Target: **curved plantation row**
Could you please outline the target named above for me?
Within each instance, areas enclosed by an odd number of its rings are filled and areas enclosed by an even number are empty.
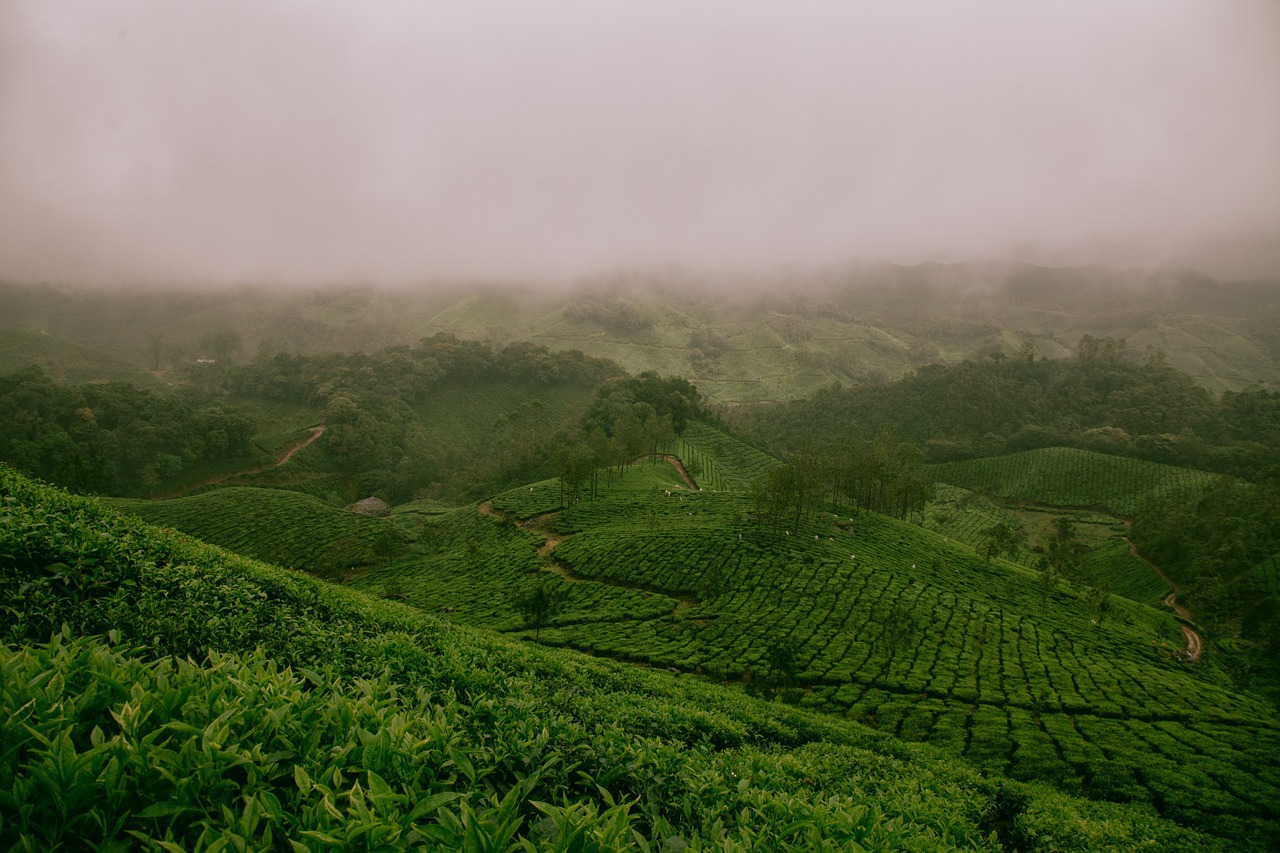
[[[657,618],[671,612],[678,603],[675,599],[602,583],[569,581],[554,573],[546,571],[536,552],[542,537],[466,507],[429,520],[419,534],[418,542],[410,556],[353,578],[348,585],[372,595],[403,601],[427,611],[445,613],[450,620],[508,631],[520,630],[524,624],[514,604],[519,595],[542,583],[563,591],[565,598],[556,620],[569,623]]]
[[[561,540],[551,555],[578,576],[631,587],[642,586],[696,598],[696,606],[644,621],[637,612],[624,621],[556,622],[539,639],[600,655],[709,676],[865,722],[903,738],[933,743],[993,772],[1046,782],[1101,799],[1144,802],[1193,826],[1275,821],[1280,772],[1272,756],[1280,753],[1280,727],[1266,707],[1157,655],[1158,647],[1177,645],[1177,627],[1167,614],[1113,596],[1101,613],[1088,588],[1042,584],[1038,573],[979,558],[970,548],[881,516],[819,514],[805,527],[773,538],[753,524],[748,499],[732,493],[670,494],[633,471],[595,499],[566,508],[554,521]],[[536,505],[517,490],[495,498],[495,506]],[[1096,568],[1134,569],[1126,562],[1100,550]],[[1118,576],[1116,586],[1144,583]]]
[[[1111,593],[1149,604],[1161,603],[1171,590],[1141,557],[1132,552],[1129,542],[1124,539],[1117,539],[1092,548],[1084,557],[1085,572],[1094,577],[1105,578]]]
[[[1059,447],[1027,451],[1002,456],[928,465],[927,470],[935,480],[1003,496],[1061,506],[1101,506],[1119,515],[1130,518],[1142,511],[1180,494],[1197,492],[1221,476],[1207,472],[1076,449]]]
[[[980,547],[987,536],[987,530],[995,524],[1016,524],[1020,521],[1015,514],[1005,509],[978,492],[944,483],[938,483],[935,487],[935,498],[926,505],[921,526],[947,538],[955,540],[976,549]],[[1023,566],[1030,567],[1035,564],[1035,555],[1021,547],[1011,559]]]
[[[747,488],[766,472],[779,464],[777,459],[742,441],[700,422],[695,422],[687,425],[680,438],[677,452],[687,464],[694,463],[702,471],[698,480],[713,489]]]
[[[641,543],[622,536],[580,534],[565,541],[554,551],[580,574],[634,583],[647,583],[678,591],[705,590],[706,566],[722,565],[728,591],[677,615],[649,621],[565,626],[543,632],[542,639],[597,654],[703,674],[717,679],[786,685],[804,705],[847,715],[903,738],[934,743],[994,772],[1043,781],[1101,798],[1149,802],[1178,819],[1208,826],[1224,814],[1274,820],[1280,777],[1272,758],[1280,749],[1280,732],[1264,707],[1167,666],[1153,650],[1149,631],[1088,628],[1081,604],[1061,591],[1051,595],[1051,607],[1072,610],[1065,628],[1051,618],[1019,614],[901,572],[849,568],[837,563],[782,563],[724,541],[699,543],[682,536],[648,537]],[[1157,722],[1172,728],[1175,737],[1196,744],[1190,757],[1134,742],[1129,726],[1144,728]],[[1246,746],[1222,743],[1194,727],[1202,723],[1239,729]],[[774,672],[769,656],[777,643],[791,645],[795,672]],[[905,639],[894,641],[885,625],[899,611],[913,626]],[[875,548],[865,548],[867,564],[880,561]]]
[[[404,551],[408,538],[401,528],[389,520],[340,510],[315,498],[292,491],[239,487],[229,487],[165,501],[111,500],[114,505],[153,524],[175,528],[205,541],[257,559],[326,576],[342,576],[354,570],[386,562]]]
[[[444,624],[421,613],[267,566],[147,525],[0,469],[0,606],[6,614],[0,651],[0,738],[0,846],[16,850],[93,849],[495,850],[600,851],[833,849],[972,850],[1225,850],[1232,842],[1179,827],[1142,808],[1091,802],[978,773],[931,750],[905,745],[830,716],[759,702],[690,678],[632,669]]]

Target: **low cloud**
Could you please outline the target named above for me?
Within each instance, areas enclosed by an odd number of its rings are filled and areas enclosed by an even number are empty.
[[[1280,7],[1273,2],[886,3],[645,2],[319,3],[11,2],[0,9],[0,277],[92,281],[416,283],[462,277],[559,278],[628,265],[763,266],[879,258],[899,262],[1011,256],[1043,263],[1192,264],[1225,275],[1280,274]]]

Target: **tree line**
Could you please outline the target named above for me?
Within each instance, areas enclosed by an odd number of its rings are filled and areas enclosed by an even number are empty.
[[[925,471],[920,449],[885,432],[873,440],[854,438],[816,448],[809,447],[790,455],[786,463],[771,469],[755,482],[752,492],[756,519],[776,536],[780,531],[796,530],[827,502],[834,511],[843,505],[904,519],[915,517],[934,496],[934,484]]]
[[[607,381],[601,386],[575,432],[564,437],[554,453],[555,473],[562,485],[561,504],[571,504],[584,496],[594,498],[598,493],[601,473],[608,479],[623,474],[632,461],[643,456],[654,456],[665,450],[690,420],[709,417],[708,413],[695,386],[683,378],[658,376],[657,372],[647,371],[633,377],[621,377]]]
[[[66,385],[54,382],[37,365],[0,377],[0,458],[22,472],[78,491],[112,494],[145,494],[159,484],[174,481],[195,467],[220,465],[253,457],[251,421],[230,407],[220,404],[199,405],[174,394],[139,389],[125,383]]]
[[[1040,359],[1028,343],[1011,356],[1002,353],[949,366],[934,363],[892,383],[826,389],[803,401],[740,406],[725,416],[738,429],[780,452],[792,452],[826,435],[851,433],[868,439],[885,430],[922,448],[928,463],[971,458],[1053,446],[1069,446],[1258,479],[1280,463],[1280,393],[1263,390],[1228,392],[1216,398],[1187,375],[1172,369],[1158,350],[1137,359],[1122,340],[1084,336],[1071,359]]]

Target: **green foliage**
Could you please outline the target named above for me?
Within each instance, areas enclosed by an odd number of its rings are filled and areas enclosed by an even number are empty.
[[[492,492],[495,487],[550,474],[548,458],[559,433],[585,409],[597,384],[618,372],[615,366],[575,351],[554,353],[541,347],[517,342],[496,350],[483,343],[437,334],[414,347],[398,346],[376,352],[302,356],[280,353],[230,371],[228,385],[238,399],[309,406],[328,428],[320,444],[331,469],[342,472],[363,496],[374,492],[393,501],[446,496],[473,499]]]
[[[926,466],[929,474],[940,481],[1005,497],[1067,507],[1100,507],[1121,516],[1130,517],[1147,510],[1155,510],[1182,495],[1196,492],[1219,478],[1205,472],[1144,461],[1127,459],[1071,448],[1048,448],[1000,456]]]
[[[1215,399],[1186,375],[1155,362],[1140,366],[1123,360],[1124,341],[1085,337],[1076,358],[1059,360],[993,359],[922,367],[909,376],[889,384],[827,389],[808,399],[787,403],[738,407],[729,414],[734,423],[756,438],[781,451],[792,451],[830,436],[857,435],[868,439],[886,430],[923,448],[930,462],[943,462],[1040,448],[1065,446],[1253,478],[1280,461],[1273,439],[1280,439],[1280,394],[1269,391],[1234,392]]]
[[[1109,770],[1112,790],[1182,815],[1185,805],[1163,801],[1160,791],[1194,766],[1212,780],[1234,765],[1257,767],[1257,754],[1190,731],[1191,721],[1216,713],[1268,743],[1278,735],[1268,708],[1224,688],[1211,672],[1193,672],[1169,663],[1155,652],[1178,635],[1171,617],[1121,599],[1105,570],[1111,566],[1136,589],[1158,588],[1159,578],[1115,537],[1115,518],[1086,513],[1057,514],[1058,526],[1043,522],[1044,534],[1075,560],[1072,577],[1093,579],[1095,586],[1065,585],[1058,568],[1034,574],[978,552],[985,532],[1002,518],[1011,531],[1021,522],[1013,513],[976,526],[972,547],[928,535],[884,516],[821,513],[775,537],[752,526],[753,500],[746,490],[682,490],[670,465],[640,465],[588,500],[555,515],[554,482],[505,494],[494,502],[541,527],[552,524],[558,541],[547,558],[581,582],[680,600],[679,607],[648,617],[625,615],[609,606],[594,620],[567,616],[540,633],[542,642],[733,682],[774,696],[775,688],[801,704],[858,719],[900,737],[929,742],[995,772],[1047,783],[1067,792],[1095,791],[1092,780],[1118,736],[1112,727],[1079,727],[1079,720],[1167,721],[1181,737],[1198,743],[1196,757],[1137,776]],[[793,650],[794,676],[784,690],[774,650]],[[1267,815],[1265,798],[1248,792],[1245,810]],[[1080,554],[1075,545],[1086,541],[1095,547]],[[710,471],[724,466],[708,454]]]
[[[828,714],[760,705],[687,676],[623,669],[554,651],[516,647],[337,589],[327,589],[119,517],[7,474],[0,556],[0,598],[11,643],[27,645],[68,627],[76,635],[114,632],[127,648],[203,661],[210,650],[246,658],[259,650],[277,666],[317,672],[315,685],[375,681],[372,696],[389,695],[391,684],[432,711],[457,696],[463,725],[458,754],[426,765],[455,773],[440,793],[460,793],[411,830],[452,847],[486,837],[544,845],[573,827],[648,844],[818,846],[831,840],[920,849],[1017,843],[1022,849],[1054,849],[1068,842],[1103,850],[1146,838],[1167,849],[1215,843],[1168,823],[1168,817],[1234,840],[1269,836],[1278,784],[1263,757],[1280,746],[1280,733],[1270,709],[1153,654],[1160,617],[1113,599],[1104,623],[1093,627],[1089,599],[1054,586],[1042,609],[1031,574],[880,515],[819,515],[775,543],[752,534],[747,493],[686,490],[666,462],[641,465],[554,518],[536,511],[554,491],[551,483],[499,497],[561,540],[548,555],[571,599],[540,640],[728,681],[778,668],[786,650],[795,671],[790,698]],[[420,526],[413,558],[360,577],[370,590],[396,579],[409,601],[426,603],[441,583],[469,583],[475,603],[528,584],[545,533],[466,509],[404,516]],[[1010,782],[989,783],[960,766],[865,731],[842,715],[904,738],[928,741],[992,772],[1135,806],[1093,803]],[[343,820],[303,829],[352,843],[354,778],[367,795],[374,781],[342,768],[342,783],[324,781]],[[519,787],[543,765],[513,760],[528,749],[504,747],[521,732],[548,732],[543,753],[557,758],[528,788]],[[516,612],[505,602],[455,617],[496,627],[520,627]],[[173,843],[190,847],[209,821],[177,822]],[[395,793],[402,795],[384,770],[373,769]],[[889,647],[896,621],[906,638]],[[343,751],[320,745],[331,762]],[[243,799],[225,807],[243,817]]]
[[[13,724],[0,729],[0,844],[25,850],[70,846],[194,849],[213,846],[378,849],[420,846],[453,849],[675,849],[675,845],[824,849],[831,841],[924,850],[995,849],[981,818],[998,788],[968,769],[869,735],[855,726],[791,709],[774,710],[696,682],[523,647],[445,626],[406,608],[383,605],[150,528],[4,473],[3,607],[11,616],[0,652],[0,713]],[[1130,816],[1096,829],[1107,839],[1133,830]],[[1196,840],[1196,835],[1160,824],[1161,836]],[[63,557],[61,580],[39,567]],[[111,648],[80,634],[110,635]]]
[[[149,522],[176,529],[207,542],[250,557],[328,577],[340,577],[356,569],[386,562],[402,553],[408,544],[405,532],[392,521],[337,509],[311,497],[290,491],[241,487],[231,487],[166,501],[117,501],[116,506]]]
[[[69,386],[56,384],[37,366],[0,378],[0,458],[27,474],[81,490],[125,494],[145,493],[160,484],[175,482],[187,471],[251,458],[250,422],[238,412],[222,406],[193,407],[175,396],[116,383]]]
[[[1249,651],[1249,667],[1255,667],[1275,685],[1280,685],[1280,649],[1275,638],[1280,638],[1280,624],[1275,605],[1280,599],[1276,573],[1268,569],[1275,554],[1280,552],[1280,486],[1269,484],[1257,485],[1221,480],[1197,495],[1188,495],[1166,507],[1140,515],[1133,524],[1133,538],[1145,552],[1161,564],[1178,583],[1197,616],[1220,637],[1238,635],[1247,628],[1247,640],[1255,644]]]
[[[540,577],[536,583],[524,592],[514,595],[512,602],[513,608],[523,617],[525,628],[534,628],[536,642],[539,638],[541,629],[551,623],[562,611],[568,598],[569,591],[565,585],[554,586],[544,577]]]

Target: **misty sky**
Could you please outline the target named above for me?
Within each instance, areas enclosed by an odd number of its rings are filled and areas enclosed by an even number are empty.
[[[600,2],[352,2],[0,0],[0,277],[12,280],[199,282],[413,282],[452,277],[564,277],[628,265],[761,266],[880,259],[902,262],[1016,257],[1042,263],[1195,264],[1221,275],[1280,274],[1280,3],[1275,0],[1072,0],[1068,2]]]

